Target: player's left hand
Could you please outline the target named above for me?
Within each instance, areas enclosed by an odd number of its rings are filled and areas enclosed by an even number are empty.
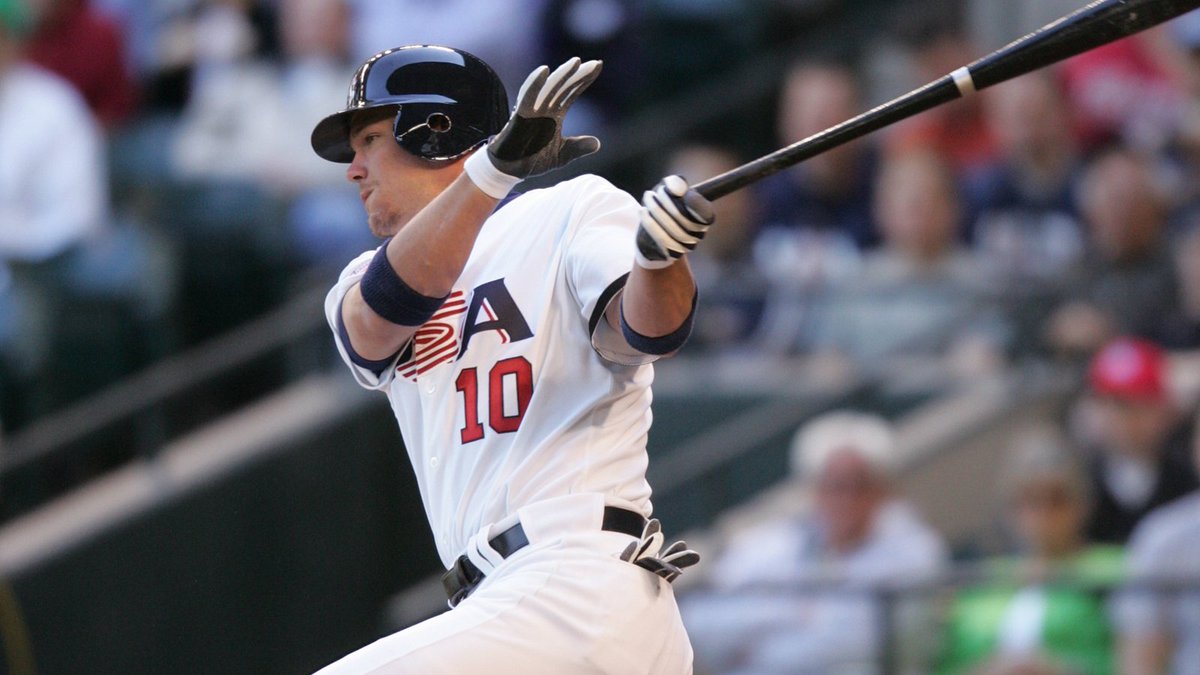
[[[678,541],[668,546],[665,550],[661,549],[664,538],[661,532],[660,522],[656,519],[649,519],[639,540],[630,543],[618,557],[622,560],[640,566],[658,575],[670,583],[681,574],[683,569],[699,563],[700,558],[698,553],[689,549],[684,541]]]
[[[637,264],[648,269],[657,269],[669,266],[695,248],[716,218],[711,202],[689,186],[681,176],[667,176],[655,188],[644,193],[637,237]]]
[[[551,73],[547,66],[542,66],[531,73],[521,87],[512,117],[487,146],[487,152],[494,166],[504,174],[517,178],[535,176],[563,166],[577,158],[596,152],[600,146],[599,140],[593,136],[562,137],[563,121],[570,106],[599,76],[603,64],[597,60],[583,62],[576,56],[564,63]]]

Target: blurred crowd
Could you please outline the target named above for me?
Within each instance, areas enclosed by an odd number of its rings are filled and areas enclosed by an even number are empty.
[[[0,0],[5,172],[0,183],[0,419],[9,431],[146,364],[260,315],[307,282],[325,281],[346,259],[374,244],[341,168],[316,158],[306,143],[314,122],[341,105],[353,65],[382,48],[415,41],[454,44],[481,55],[512,88],[533,65],[576,55],[605,58],[606,74],[567,122],[572,128],[619,138],[621,124],[679,91],[773,49],[795,55],[780,66],[778,94],[760,108],[765,149],[720,122],[695,125],[667,152],[652,152],[642,173],[610,177],[636,193],[643,174],[677,173],[701,181],[772,147],[796,141],[864,111],[879,99],[879,76],[866,46],[799,49],[790,41],[836,3],[794,0],[761,3],[606,0],[506,0],[486,3],[416,0]],[[1200,157],[1200,17],[1188,17],[932,111],[804,162],[718,202],[720,225],[694,258],[706,310],[699,318],[690,352],[802,357],[869,370],[900,357],[932,357],[963,376],[992,372],[1029,357],[1083,360],[1115,335],[1139,335],[1169,349],[1200,348],[1200,192],[1194,188]],[[979,55],[965,19],[968,2],[928,0],[905,4],[876,44],[888,44],[889,79],[929,82]]]
[[[790,461],[796,481],[806,489],[797,503],[773,519],[727,537],[717,557],[702,569],[703,583],[681,594],[681,609],[694,644],[699,673],[956,673],[1026,675],[1194,674],[1200,659],[1200,447],[1194,405],[1184,405],[1169,385],[1170,368],[1163,350],[1138,338],[1119,338],[1106,344],[1089,363],[1087,384],[1059,420],[1030,420],[1013,425],[995,451],[1004,457],[993,487],[978,494],[979,505],[996,514],[994,543],[988,546],[962,540],[952,547],[919,509],[915,509],[897,481],[901,459],[895,429],[880,416],[839,410],[810,421],[795,434]]]
[[[708,348],[847,359],[861,369],[900,355],[934,357],[967,374],[993,370],[1027,357],[1084,360],[1115,335],[1137,335],[1174,351],[1200,347],[1197,272],[1197,111],[1200,107],[1200,16],[1191,16],[936,109],[774,175],[724,207],[722,241],[697,255],[711,310],[697,337]],[[846,60],[806,56],[792,65],[784,75],[776,122],[779,145],[793,143],[867,109],[863,69]],[[917,82],[931,81],[979,55],[953,12],[915,12],[892,31],[908,51]],[[695,180],[745,160],[713,137],[681,149],[669,167]]]
[[[904,660],[951,672],[1193,673],[1200,660],[1200,600],[1195,591],[1165,595],[1133,585],[1110,597],[1093,589],[1145,578],[1157,582],[1200,570],[1200,515],[1194,435],[1195,402],[1174,396],[1167,383],[1169,354],[1200,349],[1200,14],[1187,17],[937,109],[804,162],[717,202],[718,224],[691,259],[704,296],[689,354],[802,358],[869,371],[902,358],[926,358],[965,378],[1047,358],[1087,366],[1087,389],[1056,426],[1015,435],[1000,493],[1012,550],[982,563],[994,581],[964,588],[937,613],[928,602],[904,603],[895,616]],[[513,91],[532,67],[574,56],[605,59],[605,74],[567,119],[568,129],[619,138],[622,124],[729,69],[777,62],[779,89],[763,106],[748,100],[736,120],[683,126],[686,142],[646,150],[643,172],[609,177],[636,194],[645,176],[676,173],[697,182],[855,116],[890,95],[942,76],[984,53],[967,17],[1003,3],[945,0],[906,2],[864,43],[809,50],[795,44],[844,8],[830,0],[141,0],[0,0],[0,429],[7,434],[144,366],[256,317],[305,286],[327,284],[346,261],[374,243],[341,167],[318,160],[307,144],[314,122],[341,107],[353,67],[378,50],[413,42],[452,44],[484,57]],[[709,567],[715,588],[684,600],[700,666],[715,672],[852,672],[873,672],[884,635],[875,594],[857,592],[885,582],[919,584],[938,577],[957,555],[894,488],[893,434],[884,421],[846,412],[814,423],[797,437],[794,464],[815,495],[807,515],[763,526]],[[741,589],[809,584],[848,592],[765,602]],[[1059,3],[1012,2],[1030,12]],[[1050,584],[1066,572],[1076,585]]]

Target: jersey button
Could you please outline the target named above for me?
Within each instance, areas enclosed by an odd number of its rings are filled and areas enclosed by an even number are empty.
[[[439,465],[439,458],[435,456],[430,458],[429,463],[431,469],[436,469]]]
[[[434,382],[430,379],[426,385],[426,390],[428,394],[433,394],[436,390],[436,386]]]

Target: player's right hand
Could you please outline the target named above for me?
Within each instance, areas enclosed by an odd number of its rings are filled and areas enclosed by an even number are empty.
[[[599,76],[603,64],[597,60],[583,62],[575,56],[552,72],[544,65],[533,71],[521,87],[513,114],[501,131],[486,147],[489,159],[500,172],[519,179],[535,176],[563,166],[572,161],[597,151],[601,144],[595,136],[562,137],[563,121],[570,106]]]
[[[701,560],[698,553],[688,548],[684,541],[677,541],[662,550],[662,545],[664,541],[659,520],[653,518],[647,521],[640,539],[629,544],[618,557],[624,561],[632,563],[650,571],[670,582],[674,581],[685,568],[695,565]]]
[[[680,176],[667,176],[655,188],[644,193],[640,215],[640,223],[636,239],[637,248],[636,261],[642,268],[655,269],[669,266],[695,248],[715,219],[715,213],[711,202],[698,192],[690,188],[687,182]]]

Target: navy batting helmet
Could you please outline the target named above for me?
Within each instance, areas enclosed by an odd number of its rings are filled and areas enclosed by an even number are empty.
[[[414,45],[387,50],[373,56],[361,65],[354,75],[345,109],[325,118],[315,126],[310,142],[318,155],[333,162],[350,163],[354,154],[349,145],[350,126],[353,115],[360,111],[389,107],[396,108],[393,130],[398,144],[412,154],[430,160],[453,159],[477,147],[501,130],[509,116],[508,96],[496,73],[482,60],[464,51],[440,46]]]

